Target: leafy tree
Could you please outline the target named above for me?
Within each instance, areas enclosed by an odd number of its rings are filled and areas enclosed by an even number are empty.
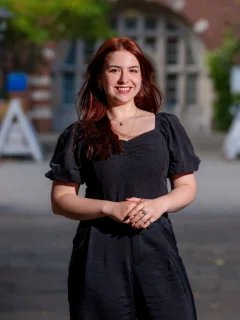
[[[231,93],[230,86],[230,82],[231,70],[234,65],[236,57],[238,57],[240,53],[240,39],[232,34],[233,33],[228,33],[221,47],[209,53],[207,57],[210,73],[214,85],[216,96],[214,106],[214,122],[215,128],[221,131],[224,131],[228,129],[232,121],[233,116],[231,112],[231,106],[236,103],[240,103],[240,97]]]
[[[13,15],[12,19],[8,19],[8,26],[6,30],[4,47],[6,52],[10,53],[10,59],[15,69],[23,69],[30,72],[36,68],[35,64],[29,63],[35,61],[40,61],[40,48],[42,44],[51,41],[58,41],[64,39],[82,38],[91,41],[98,38],[109,37],[111,33],[107,20],[108,6],[108,1],[102,0],[45,0],[41,1],[37,0],[0,0],[0,7],[8,9]]]
[[[0,0],[0,7],[4,7],[8,9],[14,14],[14,18],[9,21],[9,31],[8,36],[11,39],[17,36],[23,38],[27,39],[34,43],[41,43],[48,40],[58,40],[63,38],[76,37],[80,37],[90,39],[98,38],[109,33],[109,28],[106,19],[106,15],[108,8],[108,2],[104,0],[45,0],[41,1],[37,0],[23,0],[19,1],[9,0]]]

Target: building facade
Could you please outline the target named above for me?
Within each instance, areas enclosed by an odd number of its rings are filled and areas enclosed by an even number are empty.
[[[189,130],[206,131],[211,130],[212,108],[214,94],[206,63],[206,53],[220,45],[223,39],[225,30],[230,26],[238,26],[238,14],[240,10],[240,2],[233,0],[214,0],[210,1],[204,0],[199,1],[193,0],[160,0],[156,1],[146,0],[111,0],[110,22],[117,35],[127,36],[137,41],[154,66],[156,82],[164,96],[164,110],[176,114]],[[52,110],[44,113],[53,120],[53,130],[62,131],[67,125],[76,119],[75,102],[77,93],[83,81],[87,64],[91,56],[101,42],[89,43],[80,41],[65,41],[59,44],[52,71],[53,79]]]

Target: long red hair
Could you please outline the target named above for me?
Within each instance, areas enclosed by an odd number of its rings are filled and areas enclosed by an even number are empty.
[[[81,135],[85,142],[86,150],[88,159],[94,158],[107,159],[111,153],[121,153],[121,146],[117,135],[112,131],[110,122],[107,116],[107,106],[105,93],[102,88],[99,88],[98,81],[102,72],[105,60],[108,54],[112,52],[124,50],[128,51],[136,57],[140,64],[142,79],[142,85],[140,90],[135,99],[136,106],[141,109],[152,112],[155,114],[160,110],[162,99],[161,93],[154,84],[153,79],[154,71],[152,65],[144,55],[140,47],[132,40],[128,38],[116,38],[107,39],[99,48],[88,66],[86,74],[86,79],[78,94],[78,103],[77,107],[78,111],[79,119],[81,123]]]

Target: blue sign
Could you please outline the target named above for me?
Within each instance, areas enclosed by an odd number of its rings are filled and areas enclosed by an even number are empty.
[[[17,91],[18,92],[22,92],[26,90],[27,88],[27,76],[25,73],[19,72],[12,72],[7,75],[6,84],[6,88],[8,92],[13,92]]]

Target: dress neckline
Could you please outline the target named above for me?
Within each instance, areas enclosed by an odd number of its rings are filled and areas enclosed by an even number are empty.
[[[120,142],[124,144],[127,144],[134,141],[139,139],[140,138],[152,133],[153,132],[155,132],[157,128],[157,116],[158,115],[154,114],[154,128],[150,130],[144,132],[132,138],[127,140],[121,139],[119,139]]]

